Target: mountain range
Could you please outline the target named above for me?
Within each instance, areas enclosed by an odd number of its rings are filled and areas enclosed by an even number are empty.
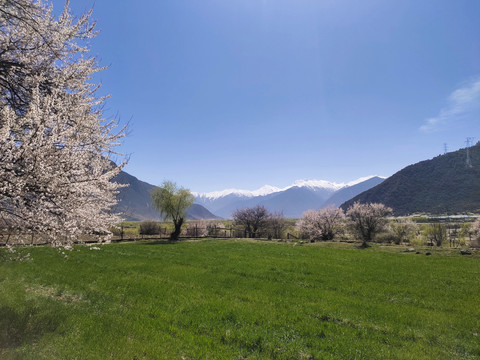
[[[395,215],[401,216],[419,212],[434,214],[455,214],[467,212],[480,212],[480,142],[473,146],[445,154],[406,167],[390,177],[380,184],[352,198],[341,205],[342,209],[346,209],[356,201],[363,203],[376,202],[382,203],[392,208]]]
[[[187,219],[208,219],[231,218],[234,210],[263,204],[270,212],[282,212],[286,218],[300,218],[303,212],[309,209],[323,208],[329,205],[346,209],[357,201],[362,203],[379,202],[393,208],[394,214],[399,216],[420,212],[434,214],[449,214],[469,212],[480,212],[480,142],[474,146],[445,154],[406,167],[387,179],[377,176],[372,176],[347,183],[337,183],[320,180],[299,180],[284,188],[279,188],[267,185],[254,191],[231,189],[207,193],[195,193],[195,204],[187,210]],[[160,219],[160,215],[153,207],[150,192],[155,187],[123,171],[114,180],[130,186],[121,189],[118,197],[119,202],[114,210],[123,213],[128,220]]]
[[[309,209],[316,209],[331,205],[337,207],[352,197],[382,182],[384,178],[376,176],[372,176],[347,183],[336,183],[320,180],[299,180],[286,188],[279,188],[267,185],[254,191],[232,189],[202,194],[195,193],[195,202],[187,211],[187,220],[231,218],[234,210],[257,205],[263,205],[271,212],[283,212],[284,216],[290,218],[300,218],[303,212]],[[120,190],[118,197],[119,202],[113,211],[122,213],[127,220],[135,221],[151,219],[156,220],[160,219],[160,215],[153,205],[150,193],[156,186],[140,180],[124,171],[123,171],[113,180],[119,183],[129,185]]]
[[[284,188],[279,188],[267,185],[259,189],[254,191],[231,189],[216,192],[204,193],[193,193],[196,197],[195,202],[203,206],[215,214],[225,218],[231,218],[233,212],[237,209],[251,207],[257,205],[264,205],[270,212],[283,212],[283,215],[288,218],[300,218],[305,210],[322,208],[330,205],[336,207],[353,197],[381,183],[385,179],[378,176],[371,176],[347,183],[337,183],[320,180],[298,180],[291,185]]]

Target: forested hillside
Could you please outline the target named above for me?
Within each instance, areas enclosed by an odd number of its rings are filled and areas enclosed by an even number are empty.
[[[435,214],[449,214],[467,212],[480,212],[480,142],[469,148],[471,166],[467,166],[467,149],[463,149],[443,155],[406,167],[375,187],[342,204],[341,208],[346,209],[356,201],[363,203],[374,202],[380,202],[393,208],[395,215],[404,215],[416,212],[425,212]]]

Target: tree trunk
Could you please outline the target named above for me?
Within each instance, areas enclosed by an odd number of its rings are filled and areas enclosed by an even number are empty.
[[[170,236],[170,240],[178,240],[179,237],[181,232],[181,227],[183,223],[184,219],[182,218],[177,219],[179,220],[174,220],[174,230],[171,234]]]

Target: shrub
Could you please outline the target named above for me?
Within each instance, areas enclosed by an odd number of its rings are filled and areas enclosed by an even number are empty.
[[[399,219],[390,223],[388,227],[388,230],[391,236],[392,241],[396,244],[406,243],[410,243],[414,238],[418,230],[418,227],[416,223],[408,219]]]
[[[221,234],[225,234],[225,230],[226,228],[224,224],[217,222],[213,221],[209,221],[206,225],[206,230],[208,235],[211,236],[215,237],[219,235],[219,231]],[[222,231],[219,230],[224,230]]]
[[[474,247],[480,247],[480,215],[475,222],[474,222],[470,228],[470,235],[471,243],[470,245]]]
[[[392,243],[396,243],[395,240],[394,234],[390,231],[390,229],[385,230],[387,231],[383,231],[376,234],[375,238],[375,242],[378,243],[383,243],[387,244]]]
[[[159,234],[160,230],[160,226],[157,222],[151,221],[141,221],[139,229],[139,233],[142,235],[154,235]]]
[[[425,229],[424,235],[429,245],[436,245],[437,247],[441,246],[443,242],[447,241],[447,229],[445,225],[443,224],[438,223],[434,223],[427,226],[426,231]]]

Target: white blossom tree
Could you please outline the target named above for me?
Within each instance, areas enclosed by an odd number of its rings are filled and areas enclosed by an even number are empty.
[[[363,204],[356,202],[347,210],[346,214],[350,221],[350,227],[353,233],[362,240],[362,246],[366,247],[369,241],[373,240],[374,236],[386,225],[386,217],[392,213],[392,209],[380,203],[371,203]]]
[[[120,220],[116,215],[111,214],[110,209],[116,202],[118,184],[110,181],[122,169],[109,160],[124,134],[124,129],[117,129],[117,121],[105,121],[102,112],[102,104],[106,98],[95,95],[99,85],[92,83],[92,75],[99,70],[96,58],[89,56],[88,40],[95,36],[94,24],[90,20],[91,12],[83,15],[76,20],[70,15],[67,2],[61,15],[56,19],[51,8],[42,1],[24,0],[0,0],[0,229],[4,231],[31,231],[41,233],[56,245],[65,244],[84,234],[107,234],[112,224]]]
[[[341,227],[341,222],[344,217],[344,213],[342,209],[331,207],[317,210],[308,210],[303,213],[302,218],[297,222],[296,226],[298,230],[312,241],[321,240],[332,240],[339,231]]]

